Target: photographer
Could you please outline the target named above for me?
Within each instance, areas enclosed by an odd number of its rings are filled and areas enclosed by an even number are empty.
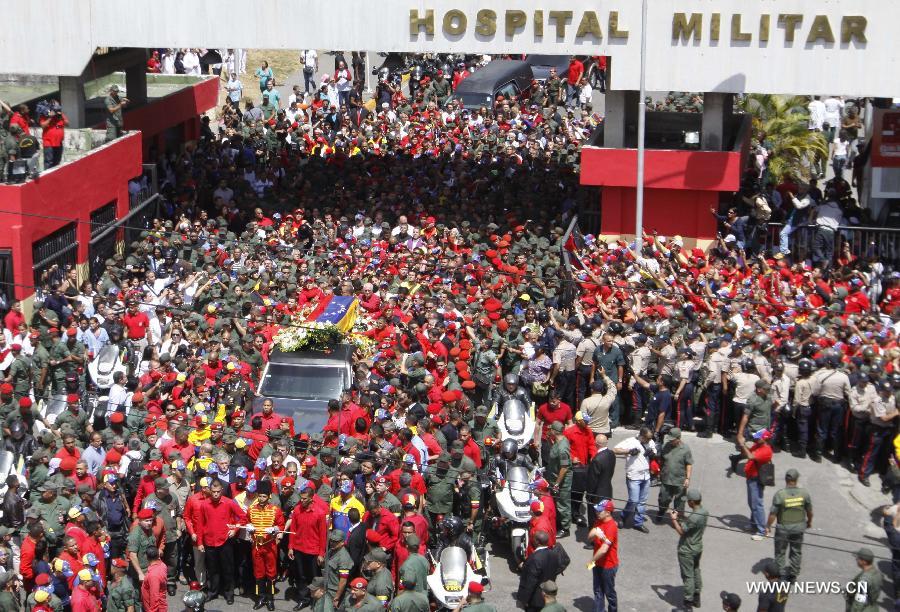
[[[104,101],[104,106],[107,112],[106,121],[106,141],[109,142],[121,136],[123,132],[124,121],[122,109],[129,104],[128,98],[123,97],[119,97],[119,86],[114,84],[109,87],[109,94]]]
[[[44,151],[44,169],[47,170],[60,164],[62,158],[65,127],[68,123],[67,117],[62,113],[59,101],[53,99],[46,110],[46,114],[42,113],[39,120],[42,131],[42,144]]]

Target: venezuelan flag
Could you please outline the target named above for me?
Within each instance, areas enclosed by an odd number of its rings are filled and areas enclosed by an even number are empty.
[[[330,323],[335,325],[341,332],[346,333],[352,329],[358,315],[358,301],[355,297],[343,296],[330,296],[330,298],[326,297],[311,314],[308,318],[308,321],[314,321],[320,323]]]

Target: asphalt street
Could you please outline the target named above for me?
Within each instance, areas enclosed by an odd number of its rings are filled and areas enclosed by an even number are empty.
[[[872,488],[865,488],[847,471],[827,461],[818,464],[782,453],[775,455],[776,482],[780,484],[787,469],[793,467],[801,472],[800,484],[810,490],[815,512],[813,528],[807,532],[800,581],[849,581],[857,572],[853,553],[863,545],[873,549],[879,569],[886,575],[886,591],[881,597],[882,609],[890,609],[890,555],[878,515],[881,507],[891,500],[879,492],[879,479],[872,478]],[[704,550],[701,566],[703,578],[703,609],[721,610],[720,591],[736,592],[745,602],[741,610],[756,610],[756,596],[748,594],[747,582],[762,580],[761,565],[773,555],[773,540],[751,541],[744,478],[725,475],[733,445],[716,436],[712,440],[698,439],[692,434],[685,434],[684,440],[692,450],[695,463],[692,482],[704,495],[704,505],[711,515],[704,539]],[[620,566],[616,580],[620,610],[640,612],[678,610],[682,599],[682,587],[675,555],[676,535],[671,526],[648,523],[650,534],[624,529],[620,535]],[[558,580],[561,602],[568,610],[593,611],[593,603],[590,572],[585,568],[591,554],[585,543],[586,530],[582,529],[561,541],[572,560],[568,570]],[[508,569],[508,548],[501,542],[489,543],[491,584],[485,598],[502,612],[511,612],[516,609],[513,596],[518,586],[518,576]],[[845,609],[842,596],[833,594],[793,594],[786,609],[822,612]],[[221,598],[207,605],[208,612],[236,612],[250,609],[251,601],[237,596],[234,606],[227,606]],[[624,464],[620,459],[613,482],[617,509],[625,505]],[[286,612],[294,606],[279,594],[275,609]],[[620,428],[613,436],[613,444],[634,433]],[[182,590],[170,602],[170,609],[180,609]],[[766,505],[770,503],[777,488],[766,488]],[[659,489],[651,489],[650,503],[655,505]]]

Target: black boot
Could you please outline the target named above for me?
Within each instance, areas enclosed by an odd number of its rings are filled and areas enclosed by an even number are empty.
[[[268,580],[268,590],[267,607],[268,612],[274,612],[275,608],[274,604],[275,588],[275,584],[274,580]]]
[[[267,600],[267,586],[265,580],[257,580],[255,589],[256,597],[256,602],[254,606],[253,605],[253,610],[259,610],[263,608],[266,604]]]

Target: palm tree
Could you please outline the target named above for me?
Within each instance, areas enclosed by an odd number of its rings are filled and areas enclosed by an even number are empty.
[[[741,100],[740,107],[751,116],[754,137],[769,150],[767,173],[774,184],[779,184],[787,178],[808,180],[813,169],[812,163],[815,158],[828,159],[828,144],[823,134],[808,129],[809,114],[807,109],[808,99],[802,96],[783,96],[767,94],[749,94]]]

